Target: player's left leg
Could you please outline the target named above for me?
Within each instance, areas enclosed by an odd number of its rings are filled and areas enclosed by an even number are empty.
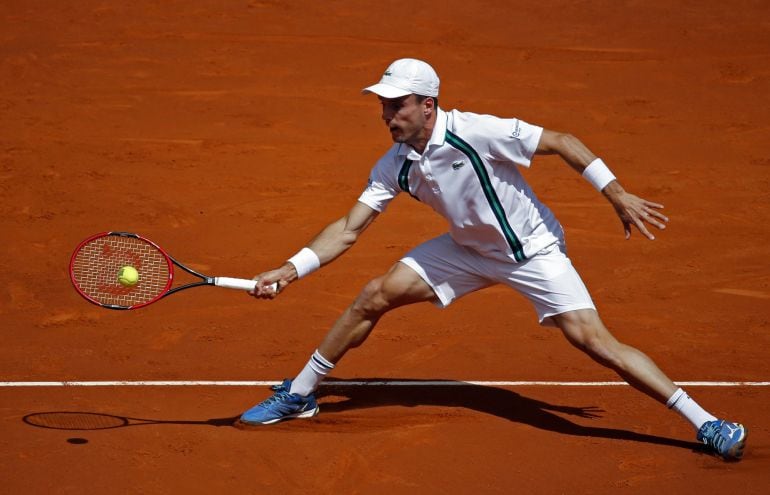
[[[588,354],[594,360],[614,370],[631,385],[680,414],[691,423],[698,433],[697,438],[724,458],[740,458],[746,438],[746,430],[741,424],[719,420],[707,412],[668,378],[648,356],[636,349],[618,341],[603,324],[581,278],[560,246],[554,246],[523,262],[512,267],[500,265],[494,271],[502,275],[501,281],[516,289],[533,303],[542,325],[557,325],[571,343]]]
[[[592,309],[582,309],[551,316],[552,320],[562,331],[566,337],[573,345],[587,354],[595,361],[614,370],[625,380],[634,387],[664,404],[677,390],[676,386],[657,366],[650,358],[640,351],[617,340],[605,327],[596,311]]]
[[[639,350],[618,341],[607,329],[594,309],[581,309],[550,316],[552,321],[559,327],[570,342],[597,362],[614,370],[627,382],[634,387],[678,412],[698,430],[697,439],[706,445],[717,454],[727,459],[738,459],[742,457],[747,434],[746,428],[740,424],[718,419],[703,409],[681,389],[676,386],[658,367],[651,359]]]

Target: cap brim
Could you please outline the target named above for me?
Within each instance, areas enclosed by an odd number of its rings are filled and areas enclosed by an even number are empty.
[[[405,96],[411,94],[411,92],[397,87],[381,83],[378,83],[362,90],[362,93],[365,94],[373,93],[378,95],[384,98],[397,98]]]

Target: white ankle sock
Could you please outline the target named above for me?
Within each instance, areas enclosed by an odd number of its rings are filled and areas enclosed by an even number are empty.
[[[668,400],[666,404],[668,408],[677,411],[680,415],[691,423],[696,430],[699,430],[702,425],[706,422],[718,419],[706,411],[700,406],[685,392],[680,387]]]
[[[290,393],[296,393],[303,396],[309,395],[315,391],[318,386],[328,373],[334,368],[334,364],[330,362],[322,356],[317,349],[313,354],[308,362],[300,373],[293,381],[291,386]]]

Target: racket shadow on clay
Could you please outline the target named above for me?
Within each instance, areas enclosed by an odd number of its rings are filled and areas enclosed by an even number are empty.
[[[136,418],[102,413],[70,411],[52,411],[32,413],[22,417],[23,422],[30,426],[48,429],[86,431],[105,430],[131,426],[158,425],[194,425],[224,427],[233,427],[239,417],[217,418],[202,420],[160,420]]]

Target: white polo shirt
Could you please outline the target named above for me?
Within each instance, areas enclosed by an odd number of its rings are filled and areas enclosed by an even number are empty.
[[[520,173],[517,166],[529,166],[540,139],[543,129],[516,119],[504,119],[454,110],[449,112],[438,109],[437,120],[430,139],[422,156],[407,144],[395,143],[373,168],[368,184],[358,201],[381,213],[390,201],[401,192],[407,192],[420,201],[429,205],[449,222],[449,234],[459,244],[473,249],[487,257],[518,262],[563,239],[562,227],[549,209],[539,201]]]

